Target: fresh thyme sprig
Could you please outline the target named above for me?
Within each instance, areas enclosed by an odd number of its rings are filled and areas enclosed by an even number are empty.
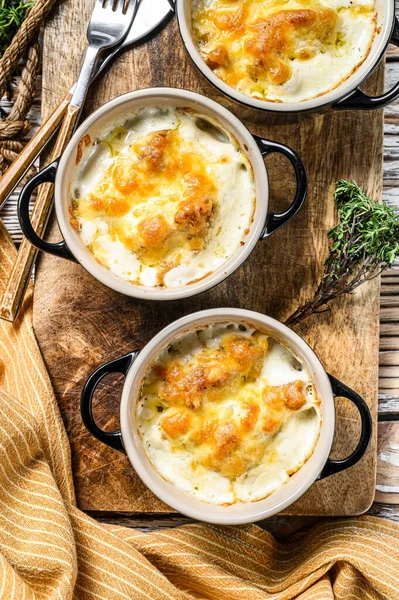
[[[13,37],[22,23],[26,15],[26,11],[33,5],[34,1],[16,0],[0,0],[0,59],[8,47]]]
[[[399,215],[391,208],[367,197],[361,188],[354,182],[341,180],[336,183],[335,200],[338,211],[338,224],[328,232],[328,236],[332,243],[330,253],[325,263],[324,275],[317,288],[313,297],[295,311],[286,321],[286,325],[294,325],[316,312],[336,298],[347,293],[351,293],[363,283],[372,279],[391,266],[399,254]]]

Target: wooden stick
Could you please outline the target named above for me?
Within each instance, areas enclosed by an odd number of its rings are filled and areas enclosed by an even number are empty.
[[[68,91],[68,93],[59,105],[31,139],[16,159],[5,172],[0,181],[0,208],[6,200],[8,196],[18,184],[33,162],[43,147],[57,128],[63,117],[71,100],[71,95]]]
[[[0,317],[10,322],[14,321],[17,315],[27,287],[32,269],[37,253],[37,249],[32,246],[25,237],[21,244],[8,282],[2,297],[0,307]],[[38,235],[42,235],[45,229],[49,217],[53,194],[53,184],[47,183],[42,186],[35,202],[31,218],[32,224]],[[80,107],[73,106],[69,105],[55,144],[51,156],[50,163],[62,154],[73,133],[76,121],[80,112]]]

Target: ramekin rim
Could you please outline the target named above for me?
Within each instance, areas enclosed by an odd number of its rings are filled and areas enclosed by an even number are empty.
[[[59,162],[55,184],[55,207],[57,219],[62,234],[69,249],[81,265],[94,277],[103,284],[120,293],[140,299],[162,301],[175,300],[190,297],[201,293],[219,284],[243,264],[258,242],[266,221],[269,202],[269,190],[267,169],[260,151],[252,134],[241,121],[230,111],[217,102],[201,94],[188,90],[170,87],[149,87],[123,94],[114,98],[96,110],[81,124],[68,144]],[[88,252],[82,251],[78,246],[76,235],[65,215],[62,193],[62,177],[76,145],[88,129],[98,120],[117,106],[138,98],[154,98],[152,97],[186,99],[213,112],[218,117],[240,132],[239,144],[253,154],[254,161],[247,155],[254,173],[254,182],[259,181],[259,187],[263,192],[255,195],[255,207],[256,219],[254,218],[244,244],[218,269],[210,275],[198,282],[177,288],[164,288],[160,290],[132,284],[120,278],[104,267],[96,263],[96,259]]]
[[[201,73],[215,88],[220,90],[225,96],[247,107],[257,109],[267,113],[304,113],[329,106],[345,98],[361,85],[371,74],[381,59],[387,48],[395,19],[395,9],[394,0],[385,0],[389,13],[384,22],[385,30],[379,33],[381,36],[379,42],[373,52],[371,51],[359,68],[342,83],[332,90],[315,98],[299,102],[287,102],[279,103],[253,98],[236,90],[217,77],[206,64],[197,48],[190,32],[190,27],[183,16],[185,3],[193,0],[176,0],[176,16],[182,41],[189,56]]]
[[[120,407],[120,421],[123,443],[131,464],[142,481],[159,499],[186,516],[202,521],[222,525],[245,524],[269,517],[285,509],[302,496],[316,480],[327,460],[332,446],[335,428],[335,411],[334,398],[329,378],[317,355],[302,337],[282,323],[264,314],[250,310],[227,307],[204,310],[189,314],[169,324],[155,335],[143,348],[130,368],[124,383]],[[129,416],[132,388],[139,370],[149,365],[148,357],[161,348],[164,341],[171,335],[183,329],[195,328],[195,322],[215,318],[221,321],[237,318],[243,321],[258,322],[282,335],[285,340],[294,340],[296,345],[302,349],[305,357],[317,370],[317,375],[322,378],[323,391],[329,395],[328,399],[323,395],[322,402],[329,402],[329,422],[325,424],[323,419],[320,437],[324,434],[323,450],[311,474],[285,499],[267,510],[262,510],[261,505],[264,500],[248,503],[248,514],[237,516],[233,515],[227,510],[220,516],[219,507],[194,499],[175,488],[175,496],[166,489],[173,485],[163,481],[159,484],[160,477],[153,477],[151,470],[155,471],[147,459],[150,469],[142,462],[136,450],[136,439],[130,423]]]

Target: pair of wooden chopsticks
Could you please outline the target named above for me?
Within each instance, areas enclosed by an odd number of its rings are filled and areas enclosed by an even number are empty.
[[[6,172],[0,183],[0,198],[6,197],[19,181],[22,173],[31,165],[38,152],[48,141],[63,119],[62,126],[51,154],[51,162],[59,157],[64,150],[73,132],[79,112],[79,108],[70,105],[71,93],[68,93],[60,104]],[[34,262],[38,251],[25,237],[20,246],[12,271],[0,302],[0,317],[11,322],[15,320],[29,281]],[[53,193],[53,184],[45,184],[40,189],[33,208],[32,217],[32,225],[40,236],[44,231],[49,217]]]

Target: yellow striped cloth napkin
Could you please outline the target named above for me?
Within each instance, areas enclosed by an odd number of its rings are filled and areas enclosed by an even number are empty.
[[[69,445],[50,382],[35,339],[32,327],[32,291],[27,296],[18,322],[13,325],[0,321],[0,598],[6,600],[56,599],[97,600],[159,600],[197,599],[238,600],[287,599],[314,600],[343,599],[348,600],[399,599],[399,527],[387,521],[365,517],[321,523],[284,543],[277,542],[272,535],[255,526],[233,528],[193,525],[151,533],[142,533],[124,527],[100,524],[80,511],[75,504]],[[0,291],[12,266],[16,250],[0,221]]]

